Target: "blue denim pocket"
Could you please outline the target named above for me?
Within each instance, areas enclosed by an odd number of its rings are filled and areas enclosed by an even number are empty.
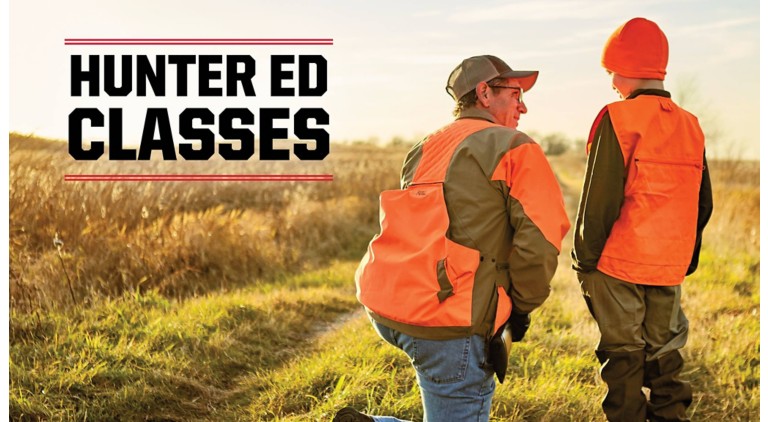
[[[452,340],[431,340],[412,338],[412,348],[410,352],[414,367],[424,377],[437,384],[445,384],[463,381],[466,377],[469,358],[471,337]]]
[[[399,347],[395,338],[395,331],[381,324],[369,317],[373,326],[375,330],[383,340],[392,345],[396,347]]]

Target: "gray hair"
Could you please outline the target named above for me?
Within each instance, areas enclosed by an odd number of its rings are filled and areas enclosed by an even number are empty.
[[[476,89],[472,89],[472,90],[459,99],[456,103],[454,107],[453,114],[457,118],[463,111],[475,106],[478,100]],[[504,82],[506,78],[494,78],[487,82],[495,94],[500,90],[493,86]]]

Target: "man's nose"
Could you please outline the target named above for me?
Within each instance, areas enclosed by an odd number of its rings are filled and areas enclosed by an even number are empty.
[[[528,113],[527,112],[528,110],[526,104],[522,102],[519,102],[518,107],[519,112],[522,114]]]

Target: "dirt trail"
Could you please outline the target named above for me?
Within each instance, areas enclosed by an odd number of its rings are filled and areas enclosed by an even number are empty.
[[[321,338],[340,329],[343,326],[352,320],[357,319],[365,315],[365,312],[361,304],[361,306],[350,312],[342,314],[334,320],[321,323],[316,325],[309,334],[308,343],[313,344],[315,343]]]

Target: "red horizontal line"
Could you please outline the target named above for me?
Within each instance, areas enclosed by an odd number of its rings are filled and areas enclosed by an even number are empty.
[[[65,41],[333,41],[333,38],[66,38]]]
[[[333,181],[333,175],[325,174],[240,174],[221,175],[199,174],[76,174],[68,174],[64,176],[64,181]]]
[[[65,39],[64,45],[333,45],[333,39],[321,39],[299,38],[292,39],[286,38],[264,39],[196,39],[192,38],[188,39],[163,39],[155,38],[115,39],[97,38],[91,39],[80,38],[76,39]]]
[[[307,46],[312,45],[333,45],[333,43],[318,43],[296,42],[278,42],[280,43],[273,42],[269,43],[265,42],[218,42],[214,43],[192,42],[159,43],[130,42],[110,43],[103,42],[101,43],[97,42],[93,43],[79,42],[73,43],[65,43],[65,45],[81,45],[85,46],[106,45],[110,45],[114,46],[119,45],[124,45],[128,46],[133,45],[156,45],[160,46],[165,45],[303,45]]]
[[[124,177],[128,176],[135,177],[155,177],[159,176],[174,177],[196,177],[200,176],[211,177],[332,177],[332,174],[204,174],[184,173],[180,174],[174,173],[146,174],[136,173],[138,174],[112,173],[106,174],[69,174],[65,176],[77,177],[84,176],[111,176]]]

